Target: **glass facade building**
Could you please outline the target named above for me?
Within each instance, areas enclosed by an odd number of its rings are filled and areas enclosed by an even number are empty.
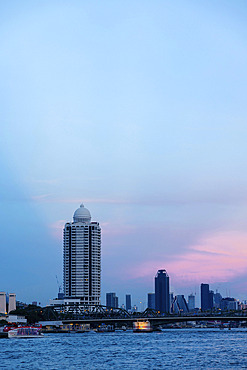
[[[130,294],[126,294],[126,305],[125,306],[127,311],[131,310],[131,295]]]
[[[202,282],[201,287],[201,310],[203,311],[210,310],[213,308],[213,304],[214,292],[210,290],[209,289],[209,284],[203,284]]]
[[[148,308],[156,310],[155,309],[155,293],[148,293]]]
[[[106,293],[106,306],[110,308],[118,308],[118,296],[117,298],[116,293]]]
[[[170,311],[170,305],[169,284],[169,277],[166,271],[167,270],[158,270],[158,271],[155,277],[155,309],[161,313],[169,313]]]

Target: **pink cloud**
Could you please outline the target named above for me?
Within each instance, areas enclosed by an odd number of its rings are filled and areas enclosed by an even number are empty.
[[[165,268],[171,277],[173,282],[186,283],[191,282],[199,283],[204,281],[209,283],[220,282],[226,282],[236,278],[247,273],[247,233],[234,231],[216,233],[210,236],[203,238],[196,244],[187,248],[187,251],[179,256],[171,256],[162,255],[159,260],[153,260],[144,262],[132,268],[128,275],[130,278],[147,277],[154,276],[158,269]]]
[[[56,239],[62,242],[63,234],[63,228],[65,224],[68,221],[64,220],[57,220],[57,221],[50,225],[50,228],[52,236]]]

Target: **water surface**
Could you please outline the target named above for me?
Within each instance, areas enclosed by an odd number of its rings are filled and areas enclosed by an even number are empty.
[[[160,369],[164,368],[185,369],[224,369],[247,368],[247,329],[222,330],[216,329],[171,329],[160,332],[148,333],[116,332],[114,333],[46,334],[44,338],[26,339],[0,339],[0,369],[6,369],[124,369]]]

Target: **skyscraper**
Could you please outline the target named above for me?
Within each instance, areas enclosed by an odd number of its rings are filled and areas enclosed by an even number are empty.
[[[155,293],[148,293],[148,308],[156,310],[155,309]]]
[[[3,314],[9,313],[14,310],[16,310],[16,295],[15,293],[11,293],[7,294],[4,292],[0,292],[0,313],[5,313]]]
[[[184,295],[177,295],[176,297],[175,295],[172,305],[172,312],[177,313],[188,313],[189,311],[189,309],[186,301],[184,297]]]
[[[209,307],[209,284],[203,284],[202,282],[201,287],[201,310],[204,311],[208,309]]]
[[[126,308],[127,312],[129,310],[131,310],[131,295],[130,294],[126,294]]]
[[[156,310],[161,312],[162,313],[169,313],[170,311],[170,306],[169,285],[169,277],[166,271],[167,270],[158,270],[157,274],[155,278],[155,308]]]
[[[216,293],[214,295],[214,307],[218,309],[220,308],[220,305],[222,298],[221,294],[216,291]]]
[[[117,298],[116,293],[106,293],[106,306],[110,308],[110,307],[113,308],[118,308],[118,296]]]
[[[193,311],[195,308],[195,296],[192,294],[191,293],[188,297],[188,305],[189,311]]]
[[[6,293],[4,292],[0,292],[0,313],[5,314],[7,313],[6,306]]]
[[[202,282],[201,287],[201,310],[203,311],[208,310],[213,308],[213,300],[214,292],[210,290],[209,289],[209,284],[203,284]]]
[[[66,223],[64,227],[63,248],[63,263],[64,285],[64,293],[66,298],[80,298],[82,304],[89,304],[94,305],[100,303],[101,285],[101,230],[98,222],[91,222],[91,216],[89,211],[81,204],[79,208],[75,211],[73,218],[73,222]]]
[[[9,293],[9,298],[8,309],[8,313],[14,310],[16,310],[16,294],[14,293]]]

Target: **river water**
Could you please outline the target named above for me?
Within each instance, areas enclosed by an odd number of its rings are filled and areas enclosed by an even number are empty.
[[[247,329],[222,330],[218,329],[168,329],[161,332],[147,333],[120,332],[110,333],[80,333],[45,334],[45,338],[25,339],[0,339],[0,369],[6,369],[126,369],[160,369],[164,368],[183,369],[228,369],[247,368]]]

